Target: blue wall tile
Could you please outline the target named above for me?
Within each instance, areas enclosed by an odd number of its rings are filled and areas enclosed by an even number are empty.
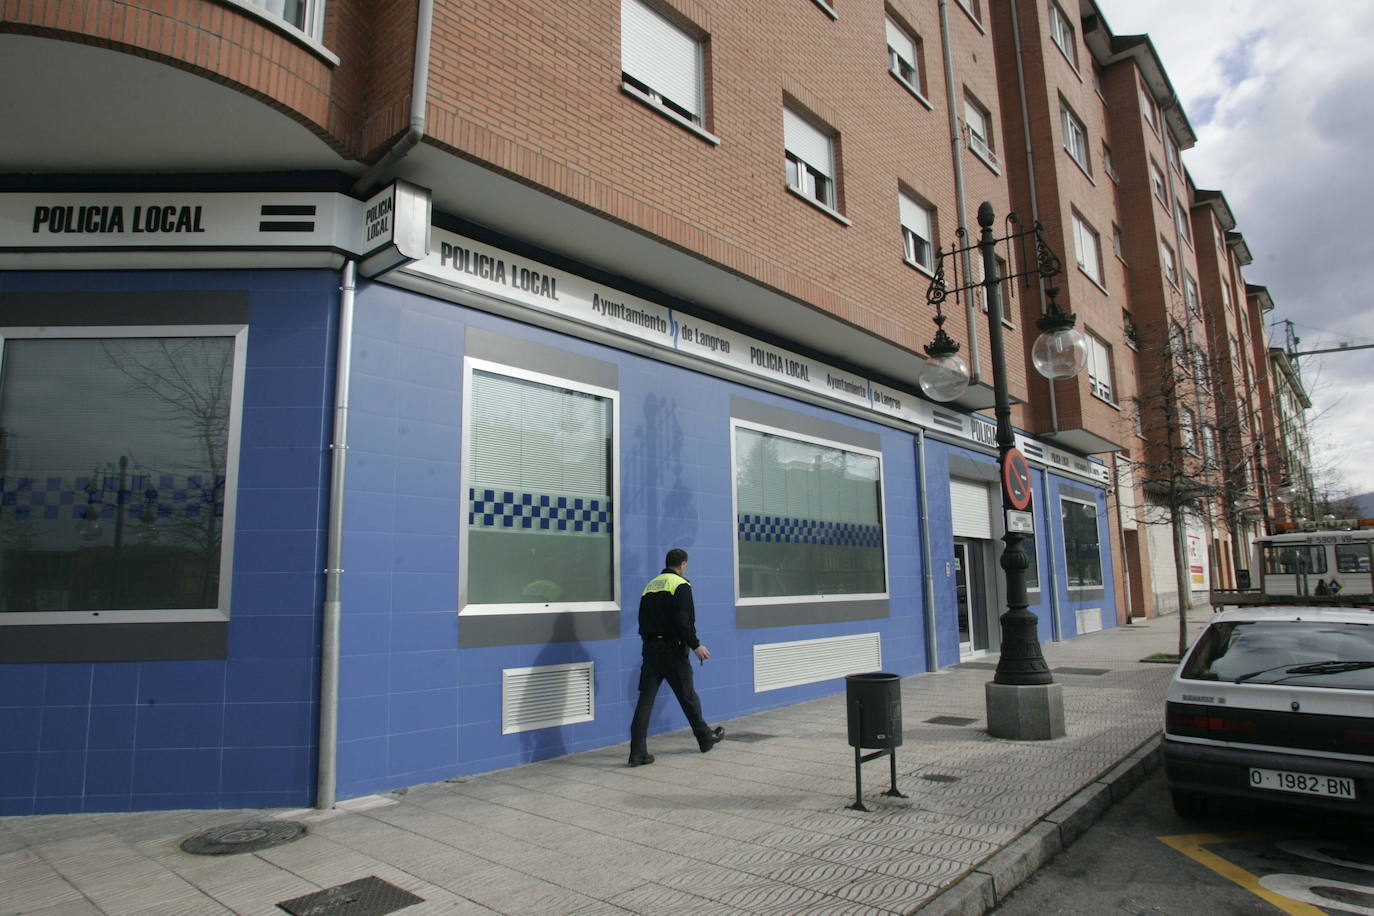
[[[148,807],[164,809],[181,806],[172,802],[196,796],[209,800],[219,791],[221,750],[216,747],[208,749],[156,749],[140,750],[136,758],[133,776],[133,794],[142,796]],[[199,807],[213,807],[215,803],[206,804],[203,800]]]
[[[91,750],[122,750],[134,748],[136,743],[137,725],[137,707],[129,705],[121,706],[93,706],[90,711],[87,745]]]
[[[148,748],[173,749],[217,748],[221,746],[225,708],[222,704],[185,704],[181,705],[146,705],[139,708],[136,726],[136,747],[141,751]]]
[[[15,706],[42,706],[48,666],[37,664],[18,664],[16,665],[0,665],[0,708]]]
[[[141,704],[185,704],[189,703],[208,704],[223,702],[224,697],[225,666],[221,661],[180,661],[182,662],[144,663],[141,673],[137,700]]]
[[[50,706],[43,711],[43,719],[39,746],[41,751],[83,751],[87,745],[90,710],[89,706]]]
[[[42,707],[0,707],[0,753],[36,751],[38,747],[43,711]]]
[[[87,755],[84,750],[68,750],[70,751],[42,752],[38,755],[38,778],[36,792],[38,796],[80,797],[84,790]],[[45,805],[45,810],[54,810],[52,803]],[[80,810],[79,806],[75,809],[67,808],[64,810]]]
[[[49,706],[88,705],[92,700],[93,664],[65,664],[58,666],[48,666],[50,670],[44,681],[43,705]]]
[[[311,757],[309,749],[302,747],[274,747],[270,748],[243,748],[225,749],[223,756],[223,790],[228,793],[273,791],[290,793],[299,789],[311,779],[310,769]]]
[[[226,704],[224,716],[223,745],[227,748],[306,747],[315,742],[314,705],[302,702]]]

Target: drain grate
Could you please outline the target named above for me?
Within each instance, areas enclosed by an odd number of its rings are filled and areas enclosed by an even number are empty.
[[[939,783],[952,783],[960,781],[961,777],[944,774],[923,774],[920,778],[924,780]]]
[[[365,878],[279,903],[277,907],[295,916],[382,916],[424,902],[422,898],[374,876]]]
[[[1100,676],[1109,673],[1110,669],[1091,668],[1065,667],[1051,668],[1052,673],[1073,675],[1096,676]]]
[[[965,669],[990,670],[996,670],[998,664],[987,662],[963,662],[950,666],[954,668]]]
[[[232,823],[209,829],[185,839],[180,845],[180,849],[189,854],[209,856],[229,855],[254,852],[290,842],[307,834],[306,826],[298,822],[283,820],[270,820]]]
[[[938,715],[923,721],[930,724],[958,726],[965,726],[978,721],[974,718],[948,715]]]

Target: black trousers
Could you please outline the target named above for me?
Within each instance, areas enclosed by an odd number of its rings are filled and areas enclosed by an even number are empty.
[[[646,638],[643,642],[642,664],[639,682],[639,696],[631,727],[631,756],[641,756],[647,753],[647,732],[655,700],[662,682],[666,680],[673,691],[698,741],[709,740],[712,728],[703,719],[700,700],[695,690],[689,655],[685,646],[673,640]]]

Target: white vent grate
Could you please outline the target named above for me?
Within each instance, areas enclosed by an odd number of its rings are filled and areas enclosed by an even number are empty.
[[[542,728],[594,720],[594,662],[588,662],[525,668],[502,669],[502,735]]]
[[[1078,635],[1099,631],[1103,628],[1101,608],[1092,608],[1076,610],[1077,628]]]
[[[882,670],[881,636],[877,632],[846,636],[756,645],[754,652],[755,693],[838,678],[849,674]]]

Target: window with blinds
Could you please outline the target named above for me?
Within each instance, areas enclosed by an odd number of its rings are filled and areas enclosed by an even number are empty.
[[[834,156],[832,136],[788,107],[784,107],[784,136],[787,182],[788,186],[802,195],[832,210],[836,207]]]
[[[1114,378],[1110,347],[1100,338],[1094,334],[1088,333],[1088,370],[1091,393],[1102,399],[1114,403]]]
[[[272,17],[279,19],[316,39],[321,37],[319,33],[322,15],[323,0],[244,0],[248,5],[260,10]]]
[[[1065,543],[1065,563],[1068,587],[1101,587],[1103,583],[1100,543],[1096,505],[1061,496],[1061,514]]]
[[[36,332],[7,332],[0,354],[0,615],[53,612],[101,612],[102,616],[72,613],[72,622],[118,622],[120,612],[160,612],[151,621],[205,619],[205,611],[227,614],[232,527],[225,531],[226,510],[232,519],[242,374],[242,328],[159,329],[144,337],[134,328],[125,335],[38,337]]]
[[[919,94],[924,92],[921,69],[920,46],[919,39],[889,16],[885,21],[889,70],[895,77],[909,88]]]
[[[886,586],[880,455],[816,441],[790,437],[777,432],[735,424],[734,465],[737,520],[738,593],[740,600],[832,597],[885,596]]]
[[[1102,284],[1102,271],[1099,235],[1096,230],[1075,212],[1073,218],[1075,252],[1079,268],[1098,284]]]
[[[698,125],[704,121],[704,95],[702,85],[702,43],[640,0],[621,0],[621,35],[622,75],[625,83],[655,103]]]
[[[928,271],[934,271],[934,254],[933,217],[931,209],[904,193],[899,193],[899,207],[903,238],[904,257],[907,261]]]
[[[474,366],[470,374],[469,411],[466,426],[467,490],[465,606],[509,606],[513,611],[614,601],[614,393],[584,390],[541,377],[517,376]]]

